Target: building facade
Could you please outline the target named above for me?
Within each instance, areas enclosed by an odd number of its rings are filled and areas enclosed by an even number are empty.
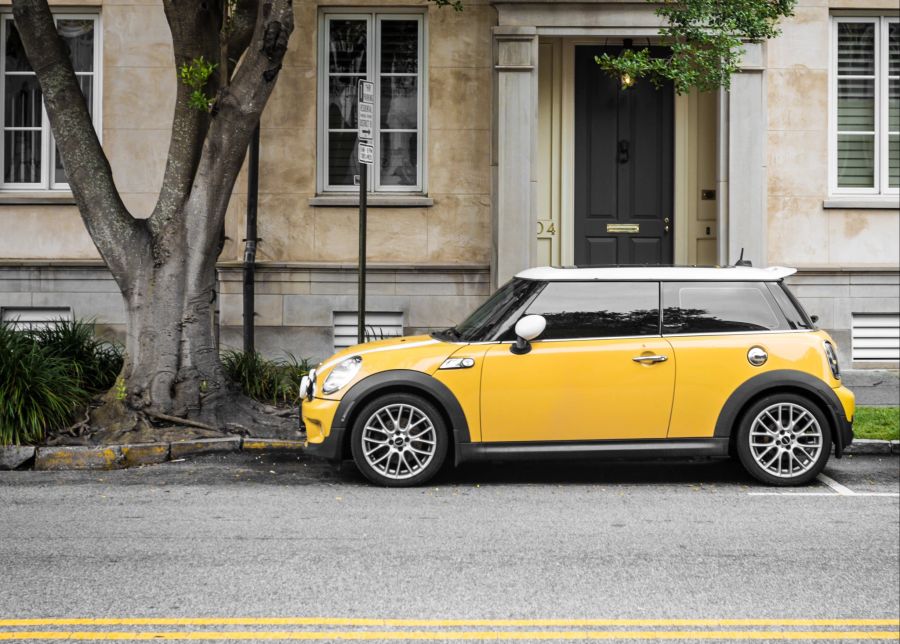
[[[423,1],[339,2],[295,0],[296,22],[283,70],[262,119],[256,341],[264,351],[320,358],[353,341],[356,316],[357,207],[356,85],[360,78],[375,82],[375,162],[370,168],[368,324],[374,336],[451,326],[518,270],[537,265],[635,264],[730,264],[742,256],[757,265],[795,265],[794,290],[820,324],[835,335],[847,365],[896,368],[900,354],[900,191],[900,27],[896,2],[881,0],[801,0],[779,39],[749,46],[728,92],[681,95],[640,82],[628,89],[600,72],[593,57],[625,47],[658,47],[659,20],[651,3],[472,0],[461,13]],[[39,95],[7,9],[0,9],[4,120],[0,205],[0,313],[8,320],[62,315],[92,319],[118,333],[125,322],[121,298],[84,229],[56,154]],[[149,216],[161,184],[176,84],[170,38],[160,2],[155,0],[56,3],[60,32],[66,37],[123,199],[135,217]],[[218,303],[222,345],[240,347],[241,280],[247,177],[240,176],[232,199],[220,267]]]

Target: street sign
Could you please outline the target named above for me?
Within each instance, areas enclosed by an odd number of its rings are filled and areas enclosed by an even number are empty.
[[[367,233],[367,186],[368,168],[360,167],[359,178],[359,256],[358,293],[357,314],[358,318],[357,335],[357,340],[361,345],[365,340],[366,294],[366,255]],[[374,146],[374,83],[359,79],[358,86],[358,104],[357,108],[358,130],[358,160],[361,165],[373,165],[375,153]]]
[[[370,141],[366,141],[360,140],[358,148],[358,159],[360,164],[374,164],[374,148]]]
[[[374,104],[361,101],[358,104],[358,134],[359,138],[369,140],[373,139],[374,116]]]
[[[358,87],[358,101],[367,103],[374,104],[374,83],[372,82],[361,80]]]

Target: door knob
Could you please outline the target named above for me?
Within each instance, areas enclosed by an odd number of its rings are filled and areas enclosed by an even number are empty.
[[[669,217],[665,217],[663,221],[664,221],[664,232],[668,233],[670,229],[669,226],[670,221]]]
[[[640,363],[653,363],[664,362],[668,360],[667,356],[663,355],[649,355],[645,356],[638,356],[633,358],[633,361]]]

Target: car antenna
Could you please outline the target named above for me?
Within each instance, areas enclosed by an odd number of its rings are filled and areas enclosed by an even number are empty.
[[[742,246],[740,256],[735,265],[739,267],[743,266],[744,267],[752,267],[752,262],[749,260],[745,260],[743,256],[744,254],[744,249]]]

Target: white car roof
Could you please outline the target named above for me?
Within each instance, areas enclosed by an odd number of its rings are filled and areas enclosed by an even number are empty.
[[[796,269],[778,266],[766,268],[758,268],[742,266],[718,267],[650,267],[637,266],[633,267],[575,268],[540,267],[528,269],[520,272],[515,276],[523,279],[547,281],[578,281],[582,280],[623,281],[777,281],[796,273]]]

